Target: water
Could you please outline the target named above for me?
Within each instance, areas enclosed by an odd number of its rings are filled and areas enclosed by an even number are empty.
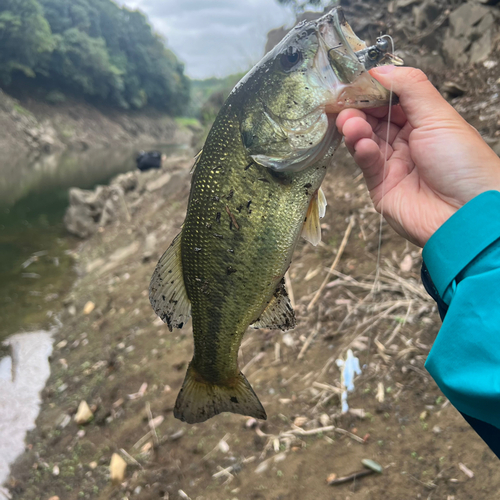
[[[63,224],[63,218],[68,202],[69,187],[91,188],[99,184],[107,184],[112,177],[135,168],[135,151],[123,148],[65,154],[61,156],[48,156],[34,160],[27,159],[0,166],[0,461],[0,499],[5,498],[1,485],[7,477],[9,464],[23,451],[26,432],[33,427],[39,411],[40,394],[50,373],[48,358],[51,351],[53,328],[55,321],[54,312],[61,308],[61,300],[76,278],[70,251],[78,241],[66,233]],[[167,154],[178,151],[179,146],[156,147]]]
[[[62,221],[68,202],[68,191],[70,187],[91,188],[98,184],[107,184],[112,177],[135,168],[135,151],[131,149],[110,149],[66,154],[61,156],[47,156],[37,160],[24,160],[0,167],[0,340],[20,330],[46,329],[51,322],[51,309],[59,307],[61,296],[69,289],[75,278],[69,251],[77,241],[66,233]],[[156,148],[170,154],[178,150],[179,146],[166,146]]]

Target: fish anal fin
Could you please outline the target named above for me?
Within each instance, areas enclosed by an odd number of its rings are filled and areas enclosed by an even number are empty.
[[[170,331],[174,328],[182,328],[184,324],[188,321],[191,315],[191,304],[188,298],[183,277],[181,255],[181,233],[179,233],[173,241],[171,245],[160,259],[156,267],[150,282],[149,295],[150,302],[156,314],[167,324]]]
[[[284,331],[294,328],[296,324],[295,314],[290,302],[288,295],[285,288],[284,281],[282,280],[269,303],[258,319],[252,325],[253,328],[280,329]]]
[[[320,187],[312,198],[307,212],[301,235],[305,239],[315,246],[317,246],[321,240],[321,233],[320,218],[324,217],[327,205],[326,198]]]
[[[174,412],[175,418],[190,424],[203,422],[222,412],[229,412],[266,420],[266,413],[257,396],[243,374],[239,372],[234,379],[227,384],[214,384],[204,380],[202,376],[198,373],[191,362],[188,368],[183,385],[177,397]]]

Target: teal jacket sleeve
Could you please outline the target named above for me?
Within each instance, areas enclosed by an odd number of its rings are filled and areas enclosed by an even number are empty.
[[[442,391],[461,413],[500,428],[500,191],[488,191],[474,198],[451,217],[429,240],[423,250],[423,259],[440,300],[446,304],[447,310],[443,323],[426,362],[426,367]]]

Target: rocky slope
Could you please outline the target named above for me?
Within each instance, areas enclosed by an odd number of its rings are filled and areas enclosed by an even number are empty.
[[[114,146],[139,144],[144,145],[155,143],[174,144],[190,142],[192,134],[180,129],[175,120],[163,114],[152,111],[137,113],[119,111],[112,109],[99,109],[83,101],[69,100],[62,103],[54,104],[26,96],[19,100],[12,97],[0,90],[0,150],[2,154],[0,161],[0,170],[5,170],[20,159],[35,158],[45,154],[62,152],[66,149],[83,150]]]

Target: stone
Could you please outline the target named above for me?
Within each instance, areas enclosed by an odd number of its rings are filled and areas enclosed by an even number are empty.
[[[473,26],[479,22],[489,11],[487,8],[480,5],[468,2],[463,4],[457,9],[452,12],[449,17],[449,22],[455,37],[466,37],[470,36]]]
[[[442,9],[436,3],[434,0],[426,0],[421,5],[413,7],[413,15],[415,20],[415,24],[418,29],[424,29],[427,27],[438,18],[440,14]]]
[[[466,93],[466,88],[456,82],[446,81],[441,85],[440,90],[446,97],[450,97],[452,98],[461,96]]]
[[[470,50],[470,63],[475,64],[486,60],[492,51],[493,45],[491,29],[487,30],[482,37],[473,43]]]
[[[83,309],[83,313],[86,315],[90,314],[95,308],[95,303],[91,302],[93,301],[88,301],[85,305]]]
[[[85,400],[82,400],[79,405],[76,415],[75,415],[74,419],[77,425],[83,425],[89,422],[93,417],[93,413]]]
[[[444,54],[448,61],[449,61],[456,65],[464,65],[467,63],[468,59],[466,51],[470,44],[469,40],[463,37],[459,38],[454,37],[449,29],[444,39],[442,48]]]
[[[66,230],[72,234],[84,239],[89,237],[97,231],[97,227],[92,216],[90,209],[86,206],[72,206],[70,205],[66,212],[63,220]]]
[[[123,458],[117,453],[113,453],[110,463],[110,478],[113,484],[117,485],[124,481],[127,464]]]
[[[112,182],[113,185],[118,185],[123,191],[125,193],[135,190],[138,185],[138,181],[137,176],[135,172],[129,172],[122,174],[118,175]]]
[[[157,238],[155,234],[156,233],[151,233],[147,235],[144,243],[143,260],[145,262],[149,261],[155,254],[156,252],[157,242]]]

